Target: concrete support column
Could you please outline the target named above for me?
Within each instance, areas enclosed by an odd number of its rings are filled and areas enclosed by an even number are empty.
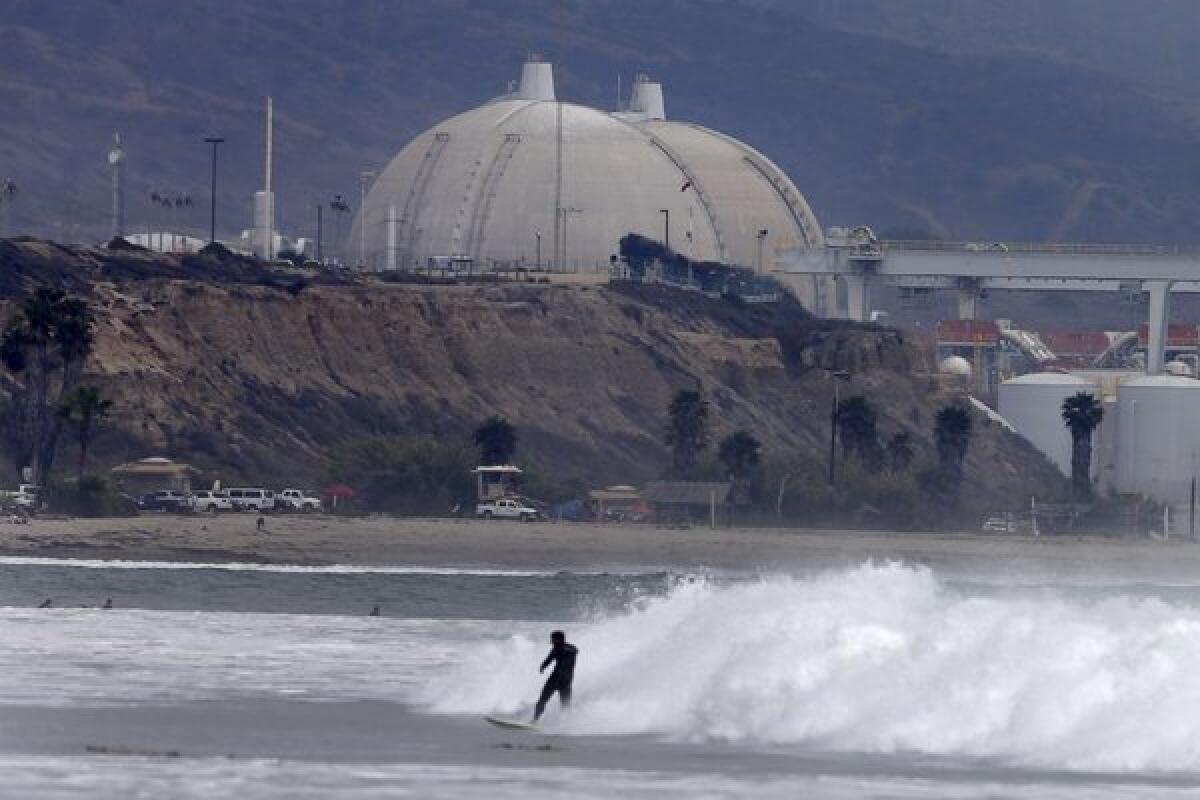
[[[872,275],[865,272],[843,275],[847,292],[847,308],[846,319],[862,322],[868,321],[871,308],[870,293]]]
[[[1158,375],[1164,371],[1165,352],[1169,315],[1169,297],[1171,281],[1148,281],[1143,283],[1143,288],[1150,294],[1146,361],[1147,375]]]
[[[977,309],[980,292],[976,281],[968,279],[960,280],[957,292],[958,296],[958,319],[963,320],[977,320]]]

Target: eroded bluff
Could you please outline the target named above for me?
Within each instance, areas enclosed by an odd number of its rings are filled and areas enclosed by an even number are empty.
[[[662,475],[670,459],[662,442],[668,400],[680,388],[700,388],[711,402],[714,439],[741,427],[752,431],[774,457],[800,453],[821,460],[828,449],[833,370],[851,372],[842,394],[864,393],[879,407],[879,433],[911,432],[918,458],[933,459],[932,417],[951,397],[931,372],[928,357],[895,330],[813,320],[792,303],[750,308],[685,292],[645,287],[316,285],[284,287],[172,278],[107,281],[100,275],[87,287],[98,317],[98,342],[89,368],[119,409],[99,457],[112,461],[162,453],[197,465],[229,482],[313,484],[323,478],[328,450],[342,441],[374,433],[429,434],[466,441],[477,424],[492,413],[506,416],[519,429],[521,460],[558,477],[579,476],[592,485],[636,483]],[[1023,441],[979,415],[967,462],[965,490],[979,500],[1013,503],[1035,488],[1061,483],[1061,476]]]

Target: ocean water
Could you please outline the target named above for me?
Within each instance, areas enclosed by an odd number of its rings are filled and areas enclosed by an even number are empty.
[[[1200,585],[1072,581],[1071,585],[966,578],[899,564],[875,564],[789,575],[552,572],[548,571],[150,564],[0,558],[0,797],[233,797],[243,798],[326,797],[652,797],[1079,798],[1200,796]],[[482,714],[528,715],[542,679],[536,672],[555,626],[580,647],[574,707],[567,714],[552,706],[538,733],[503,731],[483,723]]]

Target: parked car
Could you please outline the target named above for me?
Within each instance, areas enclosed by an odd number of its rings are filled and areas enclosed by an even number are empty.
[[[989,515],[982,524],[981,530],[985,532],[998,532],[1013,533],[1019,530],[1018,520],[1015,514],[1011,512],[996,512]]]
[[[168,489],[148,493],[141,496],[138,501],[138,506],[141,510],[167,512],[178,512],[191,509],[188,495],[178,490]]]
[[[40,487],[34,484],[20,484],[16,490],[6,490],[0,491],[0,506],[27,512],[36,509],[40,503]]]
[[[528,522],[537,519],[541,513],[535,508],[515,499],[505,498],[490,502],[478,504],[476,508],[476,516],[486,519],[498,518],[505,519],[517,519]]]
[[[276,505],[278,509],[286,511],[317,512],[321,511],[323,507],[322,502],[319,497],[308,491],[288,488],[281,491],[276,495]]]
[[[192,493],[189,498],[189,507],[196,512],[206,512],[229,511],[233,510],[233,502],[226,491],[200,490]]]
[[[241,487],[227,489],[234,511],[256,511],[263,512],[275,510],[275,494],[272,490],[260,488],[246,488]]]

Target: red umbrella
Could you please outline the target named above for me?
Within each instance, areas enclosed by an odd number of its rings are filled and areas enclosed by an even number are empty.
[[[333,502],[332,504],[335,508],[339,499],[347,499],[355,495],[354,489],[344,484],[335,484],[325,488],[322,493]]]

